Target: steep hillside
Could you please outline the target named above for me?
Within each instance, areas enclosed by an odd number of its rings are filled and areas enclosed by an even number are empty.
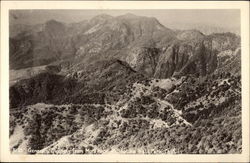
[[[131,83],[138,80],[143,79],[143,75],[137,73],[131,68],[121,61],[117,60],[111,60],[107,61],[102,61],[98,62],[91,66],[85,71],[81,71],[75,72],[66,76],[55,73],[51,71],[46,71],[35,76],[30,78],[21,80],[12,86],[10,88],[10,107],[19,107],[24,105],[35,104],[41,102],[56,104],[75,103],[79,104],[90,103],[104,103],[105,98],[111,102],[120,96],[125,88],[127,84]]]
[[[26,150],[27,153],[54,153],[61,154],[66,153],[70,154],[103,153],[192,153],[200,154],[211,153],[241,153],[241,104],[239,96],[240,92],[240,77],[230,76],[219,77],[215,76],[206,78],[201,81],[191,76],[186,76],[179,79],[161,79],[143,80],[127,86],[127,90],[116,103],[111,104],[83,104],[56,105],[38,104],[25,107],[19,110],[11,110],[11,126],[10,131],[11,135],[12,149],[25,148],[29,147],[35,151],[31,152]],[[15,136],[15,132],[23,133],[19,137]],[[35,131],[33,126],[37,126]]]
[[[61,69],[61,67],[57,65],[46,65],[42,66],[38,66],[32,67],[16,70],[10,70],[9,82],[10,86],[11,86],[20,81],[20,80],[27,79],[31,78],[41,73],[47,73],[45,72],[54,73],[60,73]]]

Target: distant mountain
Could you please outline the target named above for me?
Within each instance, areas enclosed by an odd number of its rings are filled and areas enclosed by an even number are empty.
[[[233,27],[231,23],[228,27],[221,27],[217,25],[209,24],[190,23],[183,23],[177,22],[179,23],[172,22],[170,23],[168,23],[168,27],[172,29],[181,30],[193,30],[195,29],[201,31],[203,34],[208,35],[215,33],[226,33],[228,32],[233,33],[237,35],[240,35],[240,27]]]
[[[132,17],[127,15],[117,17],[113,17],[105,15],[99,15],[86,22],[77,23],[68,25],[52,20],[45,23],[39,31],[28,30],[20,33],[16,36],[10,38],[10,52],[11,68],[17,69],[26,67],[30,65],[36,66],[50,63],[61,59],[77,57],[88,54],[95,55],[99,53],[104,53],[109,50],[117,50],[125,48],[131,45],[138,45],[145,44],[145,41],[152,39],[158,41],[163,37],[169,36],[173,37],[174,33],[160,24],[155,18],[139,17],[137,16],[132,19]],[[19,57],[20,53],[24,53],[22,58]],[[27,45],[23,45],[25,41]],[[24,57],[26,61],[23,61]]]
[[[163,26],[157,19],[153,18],[138,16],[131,14],[127,14],[116,17],[107,15],[98,15],[90,20],[72,24],[66,24],[53,20],[48,20],[45,24],[32,28],[39,28],[39,30],[31,30],[21,33],[14,37],[10,38],[10,68],[17,69],[33,66],[38,66],[53,63],[60,64],[71,71],[77,70],[85,68],[90,64],[96,61],[109,58],[122,60],[128,62],[129,65],[136,70],[140,70],[150,76],[167,77],[179,72],[183,68],[189,66],[184,63],[191,62],[188,58],[194,55],[198,45],[205,41],[205,51],[211,51],[222,43],[229,48],[237,47],[239,43],[239,37],[230,33],[222,35],[205,35],[196,30],[188,30],[175,32]],[[174,55],[170,53],[179,46],[182,48],[181,51],[190,51],[180,55],[187,59],[183,60],[179,55],[178,57],[182,63],[176,66],[168,65],[171,61],[165,55],[170,56],[174,56],[180,52],[175,50]],[[215,65],[216,57],[214,53],[212,58],[213,62],[212,65]],[[65,67],[65,62],[73,66]],[[160,75],[162,70],[166,75]],[[217,50],[216,54],[222,50]],[[163,66],[163,62],[168,62]],[[211,42],[214,45],[210,46]],[[161,58],[161,61],[157,61]],[[174,67],[177,67],[176,71]]]
[[[235,34],[240,35],[240,28],[233,27],[223,28],[225,27],[211,26],[201,25],[197,25],[192,28],[194,28],[199,30],[203,33],[207,35],[215,33],[225,33],[230,32]]]

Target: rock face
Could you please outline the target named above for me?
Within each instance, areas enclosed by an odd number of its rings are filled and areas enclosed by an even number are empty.
[[[177,45],[173,45],[167,48],[160,56],[155,73],[155,77],[162,78],[167,78],[171,76],[176,72],[179,72],[190,60],[193,54],[193,52],[190,46],[186,45],[181,45],[175,44]]]
[[[126,62],[135,70],[143,73],[149,76],[153,76],[156,70],[156,68],[160,54],[159,55],[160,51],[158,48],[150,47],[144,47],[140,48],[135,48],[131,50],[131,51],[126,58]]]
[[[208,36],[201,35],[200,33],[192,35],[194,32],[187,31],[189,33],[184,32],[180,35],[184,35],[182,39],[171,43],[169,46],[155,48],[155,46],[150,46],[154,48],[150,48],[146,47],[137,49],[129,53],[126,61],[134,68],[138,70],[143,67],[144,72],[150,76],[161,78],[167,78],[173,75],[190,74],[195,74],[199,76],[204,76],[210,74],[216,70],[218,62],[218,57],[219,53],[229,49],[234,50],[239,44],[239,38],[236,36],[229,33],[219,35],[219,34]],[[154,49],[152,50],[145,50],[147,49]]]

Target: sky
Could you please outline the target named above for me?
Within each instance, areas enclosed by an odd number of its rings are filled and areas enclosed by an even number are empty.
[[[158,19],[164,26],[172,28],[181,28],[185,26],[189,26],[194,24],[198,25],[202,25],[215,26],[225,28],[240,28],[240,10],[234,9],[163,9],[153,10],[149,9],[147,10],[143,10],[137,9],[139,10],[14,10],[10,11],[10,24],[36,24],[43,23],[51,19],[54,19],[63,22],[67,23],[78,22],[90,19],[95,16],[101,14],[107,14],[113,16],[124,15],[122,14],[131,13],[137,15],[143,16],[154,17]]]

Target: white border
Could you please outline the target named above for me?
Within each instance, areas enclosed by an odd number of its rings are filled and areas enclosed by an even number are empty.
[[[0,161],[13,161],[11,162],[20,161],[38,162],[45,161],[73,161],[96,162],[164,162],[212,162],[210,161],[219,162],[249,162],[249,2],[245,1],[209,1],[200,2],[200,1],[155,1],[107,1],[61,1],[3,1],[1,4],[1,77],[1,143],[1,154]],[[8,13],[9,9],[241,9],[241,23],[242,57],[242,116],[243,142],[242,146],[243,150],[243,154],[197,155],[118,155],[11,155],[9,151],[9,140],[8,136],[9,130],[9,93],[8,89],[9,69],[8,42],[9,38],[8,35],[9,31]]]

